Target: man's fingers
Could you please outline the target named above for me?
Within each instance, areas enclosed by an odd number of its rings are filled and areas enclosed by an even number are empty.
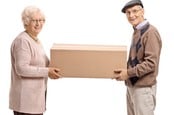
[[[116,74],[118,74],[122,71],[120,70],[114,70],[115,75]]]

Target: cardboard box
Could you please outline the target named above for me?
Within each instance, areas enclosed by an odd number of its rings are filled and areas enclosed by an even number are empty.
[[[61,71],[60,72],[62,76],[63,77],[92,78],[112,78],[114,74],[114,70],[118,68],[126,68],[127,56],[127,50],[126,46],[103,45],[98,45],[70,44],[53,44],[53,45],[50,52],[50,66],[54,67],[58,67]]]

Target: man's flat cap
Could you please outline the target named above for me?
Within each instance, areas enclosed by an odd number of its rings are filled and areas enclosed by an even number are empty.
[[[141,5],[142,9],[143,7],[143,2],[142,4],[141,0],[132,0],[128,2],[124,5],[124,6],[121,11],[124,13],[125,13],[126,9],[132,7],[136,5]]]

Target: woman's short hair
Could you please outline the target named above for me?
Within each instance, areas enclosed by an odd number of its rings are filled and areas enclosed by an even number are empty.
[[[22,15],[22,20],[24,27],[25,28],[28,24],[29,26],[29,24],[32,19],[32,15],[35,13],[40,13],[40,14],[43,18],[44,19],[45,19],[45,15],[44,14],[38,7],[34,6],[28,6],[23,10]]]

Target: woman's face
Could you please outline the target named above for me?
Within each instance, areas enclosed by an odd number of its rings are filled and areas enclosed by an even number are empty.
[[[43,16],[39,13],[34,13],[31,17],[31,19],[29,23],[30,24],[26,26],[26,30],[33,35],[36,36],[39,34],[42,28],[44,23],[45,23],[45,20]]]

